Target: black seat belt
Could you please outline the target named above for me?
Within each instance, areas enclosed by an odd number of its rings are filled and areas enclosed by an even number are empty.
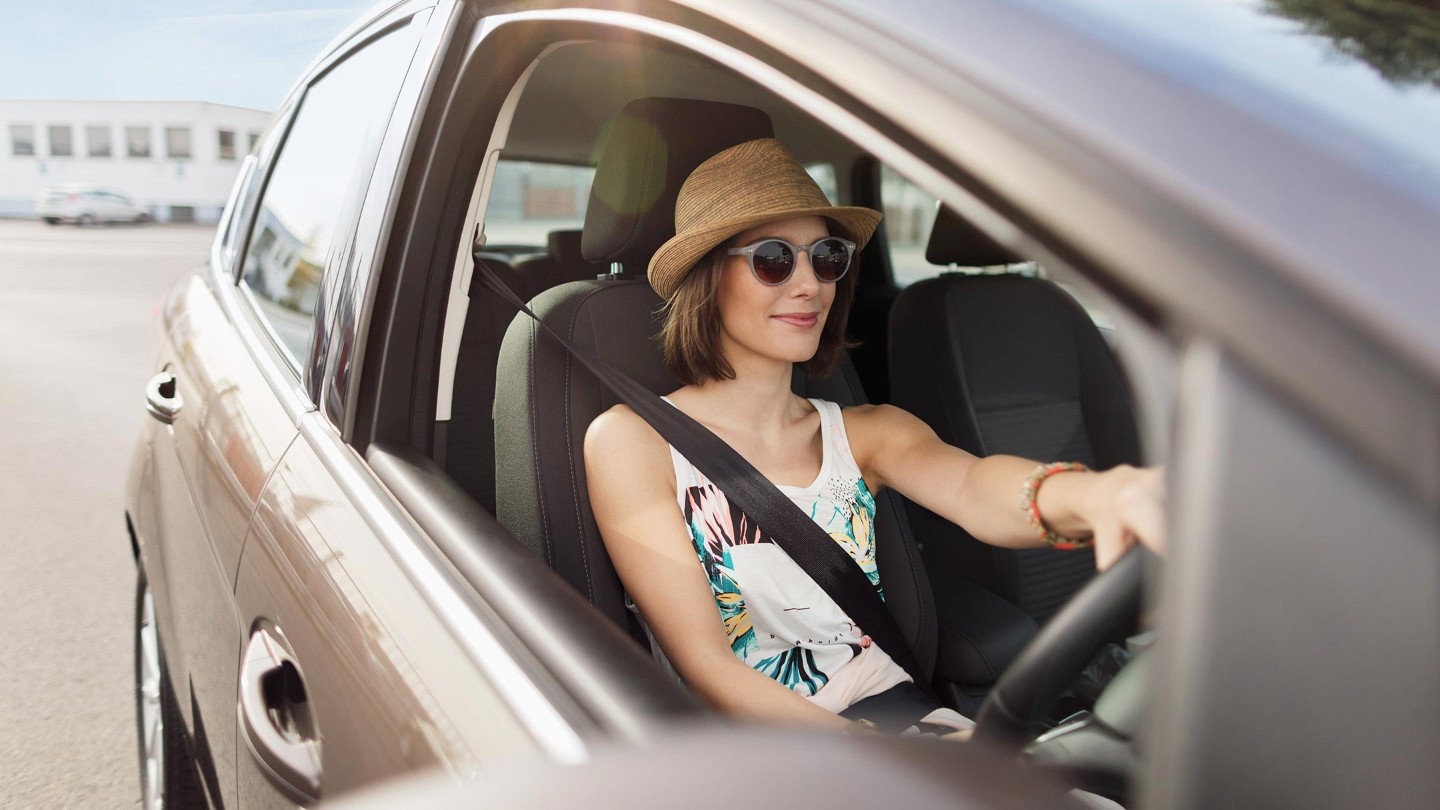
[[[491,270],[478,253],[474,257],[478,278],[488,288],[534,321],[662,436],[752,520],[833,599],[838,606],[928,694],[929,680],[921,673],[912,650],[887,606],[858,563],[802,510],[721,438],[627,375],[584,353],[542,320]]]

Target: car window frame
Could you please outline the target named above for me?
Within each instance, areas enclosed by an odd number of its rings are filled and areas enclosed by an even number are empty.
[[[424,25],[424,19],[417,18],[429,7],[406,4],[373,21],[339,47],[316,62],[289,95],[267,131],[262,135],[255,168],[250,176],[238,214],[241,238],[234,240],[230,266],[219,268],[244,304],[241,308],[265,340],[265,351],[289,377],[297,394],[308,404],[307,411],[318,407],[320,386],[325,370],[326,356],[315,351],[317,345],[325,345],[325,332],[329,325],[327,308],[318,303],[310,318],[309,357],[295,357],[278,335],[254,293],[244,278],[244,264],[253,238],[256,220],[277,163],[310,90],[336,67],[379,39],[412,24]],[[348,212],[347,221],[337,223],[334,241],[327,252],[327,259],[355,238],[355,227],[369,188],[369,183],[354,190],[359,202],[341,206],[337,213]],[[333,274],[327,266],[321,277],[320,302],[324,300],[326,279]],[[388,116],[382,141],[388,137],[392,121]],[[417,55],[413,51],[410,58],[412,64]]]

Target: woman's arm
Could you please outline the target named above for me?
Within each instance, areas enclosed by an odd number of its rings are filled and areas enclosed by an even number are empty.
[[[861,468],[881,486],[889,486],[937,514],[957,524],[978,539],[997,546],[1019,548],[1040,546],[1044,542],[1020,506],[1020,488],[1038,463],[1015,456],[997,455],[980,458],[943,442],[926,424],[906,411],[890,406],[862,406],[845,410],[847,431]],[[1098,566],[1103,570],[1139,538],[1156,548],[1164,542],[1163,479],[1159,470],[1121,466],[1099,473],[1058,473],[1049,477],[1040,488],[1036,503],[1048,529],[1074,539],[1093,538]]]
[[[664,651],[688,686],[713,706],[728,713],[767,721],[789,722],[842,729],[850,722],[816,705],[740,661],[730,649],[710,586],[701,568],[676,498],[674,475],[666,442],[628,407],[620,405],[599,416],[586,432],[584,452],[590,502],[607,550],[621,579]]]

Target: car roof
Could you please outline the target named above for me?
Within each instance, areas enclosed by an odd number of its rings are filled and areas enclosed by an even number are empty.
[[[1422,268],[1440,249],[1440,139],[1431,138],[1440,119],[1440,96],[1433,69],[1427,81],[1411,81],[1356,54],[1325,32],[1323,18],[1309,23],[1272,15],[1253,3],[1183,0],[1165,4],[1124,3],[1117,0],[974,0],[962,9],[934,0],[894,0],[881,8],[850,0],[821,0],[819,4],[856,22],[850,28],[875,32],[972,81],[1156,188],[1168,190],[1202,216],[1272,259],[1274,269],[1318,301],[1395,349],[1432,379],[1440,379],[1440,332],[1433,324],[1440,308],[1440,282]],[[1438,13],[1416,10],[1418,18],[1433,25]],[[1242,57],[1229,52],[1240,43],[1249,51]],[[1281,68],[1258,66],[1273,58]]]

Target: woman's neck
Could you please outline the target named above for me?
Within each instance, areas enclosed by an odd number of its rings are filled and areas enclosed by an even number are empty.
[[[793,409],[796,401],[791,389],[793,364],[765,358],[747,358],[738,362],[732,361],[735,378],[712,380],[689,388],[690,396],[685,397],[693,407],[697,417],[718,427],[760,435],[774,435],[793,422],[798,415]]]

